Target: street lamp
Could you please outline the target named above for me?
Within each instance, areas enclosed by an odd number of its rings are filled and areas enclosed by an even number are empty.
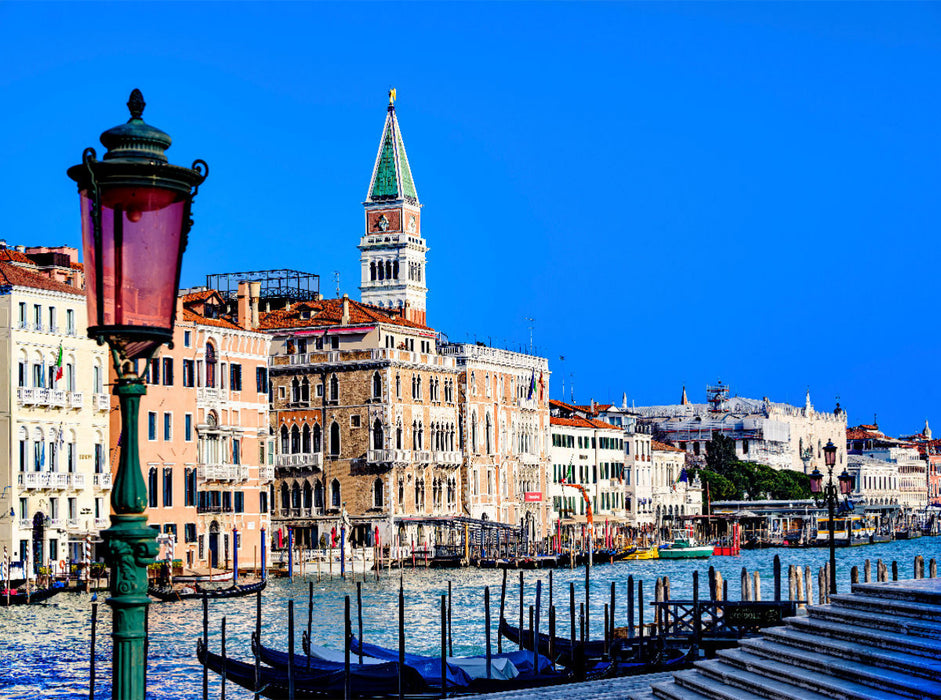
[[[810,488],[813,494],[824,494],[828,508],[828,524],[830,563],[830,594],[837,594],[835,545],[834,524],[835,507],[840,494],[847,495],[851,493],[853,479],[844,468],[843,472],[838,476],[839,488],[839,494],[833,482],[833,471],[836,460],[837,447],[833,444],[831,439],[823,449],[825,456],[825,461],[828,471],[828,483],[823,486],[823,476],[816,467],[810,475]],[[847,529],[847,545],[852,534],[851,529]]]
[[[122,422],[122,448],[111,496],[111,527],[101,533],[106,545],[113,616],[113,664],[112,697],[121,700],[143,700],[145,695],[144,616],[148,601],[146,568],[157,553],[156,532],[146,525],[147,489],[139,466],[138,423],[140,399],[146,392],[142,377],[155,350],[172,340],[181,263],[191,225],[191,201],[208,173],[208,165],[198,159],[190,169],[169,164],[164,153],[172,141],[167,134],[140,119],[145,106],[141,91],[134,89],[127,104],[132,119],[101,134],[100,141],[108,150],[99,162],[93,147],[84,150],[81,164],[69,168],[67,175],[77,183],[80,197],[83,246],[90,337],[110,347],[117,380],[114,390],[119,399]]]

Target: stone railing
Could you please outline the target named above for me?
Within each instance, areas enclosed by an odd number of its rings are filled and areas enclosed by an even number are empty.
[[[48,405],[51,407],[66,407],[67,403],[67,392],[63,390],[50,389],[48,396]]]
[[[70,486],[75,489],[83,489],[85,486],[85,474],[79,474],[73,473],[68,475]]]
[[[275,471],[273,466],[260,466],[258,473],[260,482],[270,482],[274,480]]]
[[[64,529],[65,525],[65,521],[60,518],[50,519],[47,526],[51,529]]]
[[[526,410],[535,410],[538,408],[538,404],[535,398],[531,399],[527,398],[521,398],[519,401],[519,405],[521,409]]]
[[[323,460],[322,452],[312,453],[280,454],[276,455],[276,466],[281,467],[305,467],[322,468]]]
[[[79,392],[69,392],[69,404],[70,408],[77,409],[83,408],[84,404],[84,397],[83,393]]]
[[[242,481],[248,479],[248,467],[243,465],[223,464],[205,464],[197,466],[197,478],[201,481]]]
[[[434,451],[434,460],[436,464],[460,465],[462,459],[462,455],[460,451]]]
[[[51,477],[51,484],[52,488],[63,489],[69,488],[69,474],[65,473],[61,474],[55,473],[50,475]]]
[[[112,488],[112,475],[109,473],[96,473],[94,476],[94,487],[102,489],[108,489]]]
[[[68,530],[78,530],[80,527],[79,519],[67,519],[67,526],[66,524]]]
[[[96,518],[94,522],[95,529],[107,529],[110,525],[110,518]]]
[[[110,406],[110,395],[101,393],[95,393],[94,396],[94,403],[96,410],[109,410]]]
[[[528,453],[519,453],[519,460],[521,464],[530,465],[534,465],[538,464],[539,460],[538,456],[534,454]]]
[[[18,524],[20,529],[32,529],[32,521],[29,519],[19,519]]]
[[[39,390],[34,388],[17,388],[17,400],[20,405],[36,405],[39,401]]]
[[[425,450],[413,451],[413,463],[431,463],[432,459],[432,452]]]

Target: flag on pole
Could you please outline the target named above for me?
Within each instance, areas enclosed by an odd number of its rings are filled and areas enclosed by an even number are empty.
[[[58,354],[55,366],[56,366],[55,381],[58,382],[62,378],[63,372],[63,347],[61,341],[59,346]]]
[[[533,368],[529,387],[527,399],[531,400],[534,396],[536,385],[535,371]]]

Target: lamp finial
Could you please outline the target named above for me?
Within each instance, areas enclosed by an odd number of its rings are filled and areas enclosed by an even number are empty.
[[[134,88],[131,93],[127,105],[131,114],[131,119],[141,119],[142,114],[146,105],[140,89]]]
[[[389,90],[389,105],[393,107],[396,99],[396,90],[394,87]]]

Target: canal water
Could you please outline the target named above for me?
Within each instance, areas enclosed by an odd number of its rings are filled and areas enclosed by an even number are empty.
[[[62,593],[43,605],[0,608],[0,698],[15,700],[42,698],[88,698],[91,595]],[[656,577],[670,576],[672,599],[692,597],[692,571],[700,571],[701,595],[708,595],[707,570],[712,564],[729,583],[729,599],[739,600],[741,567],[761,573],[763,600],[773,597],[773,555],[781,557],[783,577],[782,594],[787,595],[787,569],[790,564],[812,567],[815,599],[817,570],[829,560],[827,548],[753,550],[736,557],[713,557],[708,560],[682,561],[647,560],[595,566],[591,572],[591,613],[592,637],[603,635],[603,606],[609,601],[611,581],[616,583],[616,625],[626,624],[626,583],[629,575],[644,582],[645,602],[652,599]],[[404,570],[407,651],[437,655],[440,643],[440,597],[452,582],[452,634],[455,655],[484,653],[484,586],[490,586],[494,652],[502,572],[498,570]],[[201,697],[202,670],[195,658],[196,641],[202,633],[201,601],[151,604],[148,698],[191,700]],[[301,633],[308,625],[308,582],[314,581],[312,636],[316,643],[342,649],[344,595],[351,595],[354,634],[356,629],[356,584],[338,578],[317,583],[315,576],[271,580],[263,596],[263,642],[286,650],[288,601],[294,599],[296,652],[301,653]],[[898,561],[900,578],[912,578],[914,557],[921,553],[927,562],[931,557],[941,560],[941,537],[926,538],[837,550],[839,591],[848,592],[850,567],[859,566],[861,579],[864,560],[871,559],[874,578],[876,560]],[[363,637],[368,641],[392,647],[397,645],[397,596],[400,574],[383,572],[380,581],[368,577],[363,584]],[[219,651],[221,617],[226,619],[228,656],[250,662],[250,636],[254,626],[255,597],[210,602],[210,648]],[[104,590],[100,596],[96,698],[110,698],[111,618]],[[553,594],[560,634],[568,634],[569,582],[576,583],[576,605],[584,601],[585,568],[553,571]],[[534,604],[537,579],[543,581],[543,631],[547,628],[549,571],[525,571],[525,606]],[[519,619],[519,571],[510,570],[505,614],[511,622]],[[245,700],[253,695],[229,683],[226,697]],[[219,676],[210,673],[210,698],[220,698]],[[651,609],[646,606],[645,618],[651,620]]]

